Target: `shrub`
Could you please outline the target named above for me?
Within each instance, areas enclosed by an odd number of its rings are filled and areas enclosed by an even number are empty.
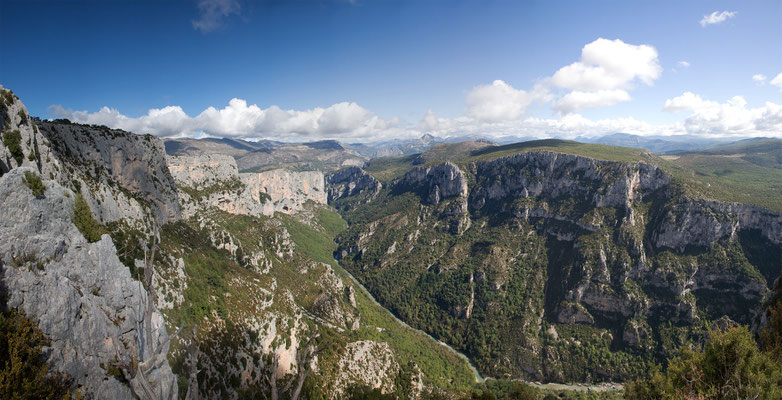
[[[66,376],[59,374],[50,374],[46,363],[42,356],[42,348],[50,342],[39,329],[33,320],[26,317],[22,311],[11,309],[0,313],[0,398],[9,399],[61,399],[70,398],[68,380]]]
[[[24,156],[21,146],[21,133],[17,130],[13,130],[9,131],[6,131],[3,136],[3,143],[8,149],[11,154],[19,165],[22,163]]]
[[[95,219],[92,214],[89,206],[80,194],[77,194],[74,207],[74,213],[72,221],[87,240],[91,243],[99,241],[104,230]]]
[[[271,197],[268,193],[261,191],[260,190],[259,195],[260,202],[262,205],[269,201],[271,201]]]
[[[625,392],[626,399],[714,399],[733,398],[774,399],[782,398],[782,365],[776,362],[766,353],[760,351],[747,328],[742,325],[725,330],[710,331],[710,341],[700,350],[683,350],[680,355],[671,360],[665,373],[656,373],[651,379],[644,381],[637,381],[628,385]]]
[[[28,117],[24,110],[19,110],[18,115],[19,116],[21,120],[21,124],[26,124],[28,121]]]
[[[33,194],[37,199],[43,196],[46,188],[41,179],[38,175],[34,173],[29,171],[25,171],[23,180],[26,186],[31,189]]]
[[[8,106],[12,105],[14,101],[14,96],[13,92],[9,90],[3,89],[0,93],[1,98],[0,99],[2,99],[2,103]]]
[[[761,348],[777,361],[782,363],[782,299],[778,299],[776,303],[768,308],[768,323],[760,329],[759,336]]]

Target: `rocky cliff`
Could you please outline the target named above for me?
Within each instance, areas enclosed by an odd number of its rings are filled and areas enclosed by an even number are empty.
[[[334,204],[345,198],[363,196],[362,202],[366,202],[370,201],[377,196],[382,188],[382,184],[375,178],[358,167],[353,166],[330,174],[326,176],[325,182],[328,192],[327,200],[329,204]]]
[[[169,341],[162,315],[156,309],[148,320],[152,325],[146,330],[145,319],[147,293],[138,281],[133,280],[127,267],[119,261],[115,246],[107,234],[94,244],[87,241],[72,222],[75,193],[52,180],[44,180],[45,192],[36,196],[25,182],[35,170],[25,167],[15,168],[0,178],[0,202],[3,206],[0,221],[0,270],[2,277],[3,295],[8,297],[8,306],[20,308],[35,320],[40,328],[52,341],[47,353],[48,362],[54,370],[66,373],[73,379],[73,387],[98,398],[131,398],[134,383],[123,382],[124,377],[115,373],[123,367],[118,364],[127,359],[142,369],[151,389],[162,398],[170,399],[177,398],[176,380],[166,359]],[[144,337],[151,332],[152,338]],[[163,358],[154,358],[161,353]]]
[[[50,149],[49,142],[40,131],[36,123],[18,97],[9,90],[5,89],[0,85],[0,126],[2,126],[2,137],[0,137],[0,176],[14,168],[21,166],[33,167],[47,179],[57,179],[61,174],[61,165]]]
[[[324,184],[324,176],[322,172],[314,171],[297,172],[280,169],[254,173],[239,173],[236,162],[233,157],[222,155],[201,155],[197,156],[169,156],[168,160],[169,168],[180,191],[185,218],[189,218],[205,208],[214,207],[232,214],[242,214],[254,216],[264,215],[271,216],[276,212],[291,213],[302,210],[309,200],[317,204],[325,204],[327,199]]]
[[[39,127],[52,146],[57,158],[67,165],[68,172],[62,183],[71,186],[76,179],[80,182],[77,189],[86,197],[91,199],[91,207],[103,222],[142,218],[148,203],[158,223],[178,220],[181,215],[175,184],[167,166],[164,147],[161,140],[151,135],[140,135],[99,126],[81,125],[58,121],[52,122],[40,121]],[[90,190],[81,190],[82,184],[90,185]]]

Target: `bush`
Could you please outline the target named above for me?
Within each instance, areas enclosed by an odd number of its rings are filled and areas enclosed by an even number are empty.
[[[66,376],[59,374],[49,374],[48,368],[41,352],[42,348],[50,343],[33,321],[25,316],[23,312],[12,309],[0,313],[0,398],[7,399],[63,399],[70,398],[68,380]]]
[[[0,93],[0,100],[1,98],[3,104],[7,106],[11,106],[13,104],[15,95],[14,95],[12,91],[10,90],[3,89]]]
[[[37,199],[43,196],[46,188],[41,179],[38,175],[34,173],[29,171],[25,171],[23,180],[26,186],[31,189],[33,194]]]
[[[99,241],[104,230],[95,219],[92,214],[89,206],[83,198],[80,193],[76,196],[74,208],[73,222],[86,239],[91,243]]]
[[[26,124],[28,121],[28,117],[24,110],[19,110],[18,115],[21,119],[21,124]]]
[[[649,380],[632,382],[626,387],[625,396],[629,399],[714,399],[733,398],[774,399],[782,398],[782,365],[776,362],[766,353],[760,351],[747,328],[742,326],[710,332],[710,341],[700,350],[695,351],[687,349],[683,350],[679,356],[671,360],[666,373],[657,373]]]
[[[21,133],[17,130],[12,130],[10,131],[6,131],[3,136],[3,143],[8,149],[11,154],[19,165],[21,165],[23,160],[24,156],[21,146]]]

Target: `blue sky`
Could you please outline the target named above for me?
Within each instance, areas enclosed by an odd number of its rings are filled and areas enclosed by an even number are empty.
[[[401,1],[377,0],[265,1],[231,0],[147,1],[77,1],[0,0],[0,84],[17,92],[32,114],[47,118],[62,117],[164,136],[225,136],[302,141],[329,138],[353,141],[371,141],[429,133],[441,136],[460,135],[566,137],[623,132],[639,134],[692,134],[712,136],[782,136],[782,1],[593,1]]]

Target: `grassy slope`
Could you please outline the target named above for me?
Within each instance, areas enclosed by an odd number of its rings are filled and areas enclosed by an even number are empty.
[[[356,290],[356,299],[361,319],[361,326],[358,331],[349,333],[350,340],[374,340],[389,343],[402,360],[415,362],[421,369],[425,376],[438,386],[467,392],[475,383],[474,375],[463,360],[424,334],[401,324],[386,310],[374,303],[364,290]],[[347,285],[352,282],[347,273],[334,259],[332,255],[337,248],[333,238],[348,226],[336,212],[323,208],[316,210],[317,224],[325,229],[320,230],[299,222],[293,217],[278,214],[277,218],[281,218],[295,243],[314,260],[329,263]]]

